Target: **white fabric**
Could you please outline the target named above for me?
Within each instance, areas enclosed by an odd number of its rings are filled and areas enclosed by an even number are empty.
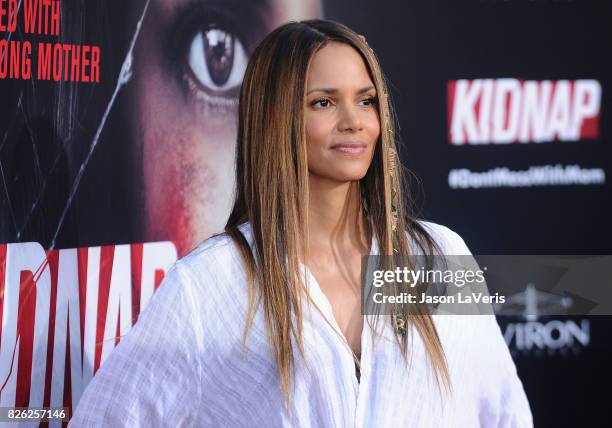
[[[242,353],[241,343],[247,308],[246,278],[237,248],[227,236],[207,240],[173,267],[134,327],[107,359],[86,390],[70,423],[70,427],[122,426],[298,427],[529,427],[533,425],[529,404],[497,322],[493,316],[438,315],[434,318],[447,360],[453,385],[452,398],[441,394],[418,332],[413,335],[411,366],[405,365],[389,323],[373,348],[370,323],[364,322],[361,349],[361,380],[357,381],[352,354],[346,342],[332,328],[337,328],[330,304],[309,272],[305,271],[313,299],[330,323],[325,322],[321,313],[309,306],[304,317],[304,342],[309,373],[296,350],[296,376],[290,415],[285,414],[274,359],[266,335],[263,313],[258,309],[247,342],[248,352]],[[446,254],[469,254],[468,248],[458,235],[446,227],[424,222]],[[250,241],[250,228],[245,224],[242,229]],[[376,254],[377,247],[374,241],[371,253]]]

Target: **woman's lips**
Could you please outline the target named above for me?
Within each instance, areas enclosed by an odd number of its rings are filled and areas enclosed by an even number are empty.
[[[357,155],[361,154],[367,150],[367,144],[363,143],[340,143],[338,144],[331,145],[331,149],[338,152],[342,154],[353,155]]]

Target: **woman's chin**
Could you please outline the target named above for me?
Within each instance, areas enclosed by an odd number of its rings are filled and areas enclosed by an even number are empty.
[[[345,183],[357,181],[362,179],[366,174],[368,170],[360,171],[334,171],[333,173],[322,175],[318,175],[319,179],[320,178],[339,183]]]

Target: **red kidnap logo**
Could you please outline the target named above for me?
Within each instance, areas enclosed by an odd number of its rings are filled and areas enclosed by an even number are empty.
[[[540,81],[503,78],[493,79],[456,80],[448,82],[448,142],[454,145],[479,144],[536,143],[558,141],[574,141],[598,138],[601,96],[601,84],[596,80],[548,80]]]

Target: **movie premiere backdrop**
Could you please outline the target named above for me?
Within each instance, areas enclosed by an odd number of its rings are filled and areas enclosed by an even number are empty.
[[[147,304],[170,266],[206,237],[223,228],[231,206],[238,91],[250,52],[269,31],[289,19],[324,17],[341,20],[365,36],[378,54],[388,78],[401,129],[403,163],[414,172],[413,189],[423,218],[447,225],[462,235],[474,254],[612,254],[611,207],[612,139],[610,135],[612,8],[604,2],[574,0],[429,1],[203,0],[96,0],[0,0],[0,342],[0,407],[75,407],[88,383]],[[497,317],[528,395],[537,426],[603,426],[612,422],[612,408],[604,403],[612,379],[610,317],[524,316]],[[516,300],[536,307],[552,298],[528,283]]]

